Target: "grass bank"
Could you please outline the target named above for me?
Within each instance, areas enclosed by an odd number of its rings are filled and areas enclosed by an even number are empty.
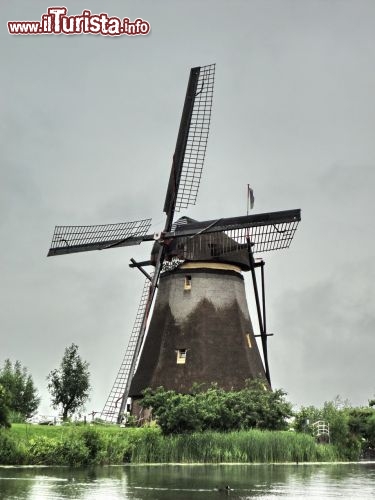
[[[224,433],[210,432],[163,436],[158,427],[134,428],[119,428],[115,426],[41,426],[25,424],[13,424],[12,429],[0,432],[0,464],[15,465],[19,464],[38,465],[71,465],[141,463],[226,463],[255,463],[336,461],[343,459],[333,445],[318,445],[310,435],[284,431],[264,431],[254,430]]]

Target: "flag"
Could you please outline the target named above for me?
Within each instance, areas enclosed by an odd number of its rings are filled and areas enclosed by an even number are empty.
[[[248,183],[248,206],[251,210],[254,206],[254,194],[253,190]]]

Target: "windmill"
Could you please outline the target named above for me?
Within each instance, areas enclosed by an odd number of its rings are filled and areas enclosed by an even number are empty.
[[[268,362],[265,307],[264,260],[255,260],[254,254],[289,247],[300,220],[300,209],[202,221],[196,221],[186,216],[175,221],[175,214],[196,202],[207,144],[213,96],[215,65],[191,68],[164,206],[166,220],[164,228],[160,233],[148,234],[152,219],[124,223],[90,226],[56,226],[48,256],[137,245],[146,242],[153,242],[150,261],[139,262],[132,259],[130,266],[139,269],[146,277],[139,308],[124,358],[101,415],[106,420],[119,423],[126,408],[128,396],[132,398],[134,414],[138,412],[137,402],[145,388],[162,386],[181,392],[188,392],[194,382],[209,384],[213,382],[226,389],[242,387],[246,379],[261,376],[271,384]],[[243,271],[251,271],[263,356],[263,363],[255,338],[246,300]],[[261,273],[261,295],[258,290],[256,270],[259,266]],[[149,274],[145,268],[152,265],[153,271]]]

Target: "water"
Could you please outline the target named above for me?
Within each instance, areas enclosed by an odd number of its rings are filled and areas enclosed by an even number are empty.
[[[375,498],[375,462],[354,464],[260,465],[166,465],[144,466],[115,466],[80,469],[71,469],[63,467],[0,467],[0,500],[31,499],[35,500],[52,499],[96,500],[101,499],[150,500],[210,500],[228,498],[241,500],[258,499],[268,500],[284,498],[292,500],[309,498],[322,500],[334,498],[367,500]],[[233,491],[225,491],[225,485],[230,485]]]

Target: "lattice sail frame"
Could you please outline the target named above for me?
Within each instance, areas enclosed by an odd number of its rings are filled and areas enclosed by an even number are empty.
[[[247,244],[248,238],[252,244],[252,252],[255,253],[266,252],[280,249],[289,248],[300,221],[293,221],[276,224],[231,230],[224,232],[227,236],[241,246]]]
[[[249,240],[252,245],[252,253],[260,253],[287,248],[289,248],[300,221],[300,216],[291,216],[292,220],[272,223],[259,223],[259,225],[250,225],[226,231],[222,229],[216,232],[211,228],[206,232],[202,231],[194,235],[182,236],[176,236],[176,243],[175,248],[172,252],[172,257],[163,263],[163,272],[172,271],[185,261],[191,261],[196,260],[198,255],[200,260],[213,260],[228,256],[237,252],[247,250]],[[178,235],[178,231],[189,230],[189,223],[183,222],[182,224],[178,223],[175,234]]]
[[[147,278],[144,284],[140,301],[137,312],[136,317],[124,356],[119,370],[109,395],[99,418],[115,424],[118,421],[119,411],[121,405],[121,401],[124,395],[129,378],[133,378],[133,373],[131,373],[131,367],[133,358],[138,354],[136,351],[138,341],[141,329],[142,320],[145,313],[147,302],[149,298],[150,282]]]
[[[151,225],[151,219],[145,219],[143,220],[113,224],[109,224],[85,226],[56,226],[54,232],[50,249],[48,255],[54,255],[64,253],[70,253],[82,251],[97,250],[108,248],[122,242],[128,238],[132,238],[131,243],[133,245],[142,243],[142,238],[148,231]]]
[[[249,240],[252,245],[252,253],[268,252],[289,247],[296,231],[301,218],[299,209],[231,218],[226,218],[202,222],[181,219],[175,224],[173,236],[175,240],[173,254],[178,256],[179,260],[193,260],[197,254],[201,258],[210,258],[241,250],[247,246]]]
[[[185,243],[185,250],[184,259],[192,258],[195,249],[199,249],[201,254],[203,244],[211,249],[210,256],[215,256],[215,244],[217,249],[216,255],[223,255],[223,254],[240,250],[247,245],[247,238],[253,244],[252,249],[253,253],[266,252],[285,248],[289,247],[297,228],[298,222],[293,222],[267,226],[257,227],[249,229],[237,229],[221,233],[214,233],[198,235],[194,237],[182,239],[181,243]]]
[[[195,205],[201,178],[206,151],[211,117],[215,71],[215,64],[200,67],[200,72],[198,80],[197,91],[194,103],[185,152],[178,191],[176,201],[175,211],[178,212],[182,209],[186,208],[190,205]]]

